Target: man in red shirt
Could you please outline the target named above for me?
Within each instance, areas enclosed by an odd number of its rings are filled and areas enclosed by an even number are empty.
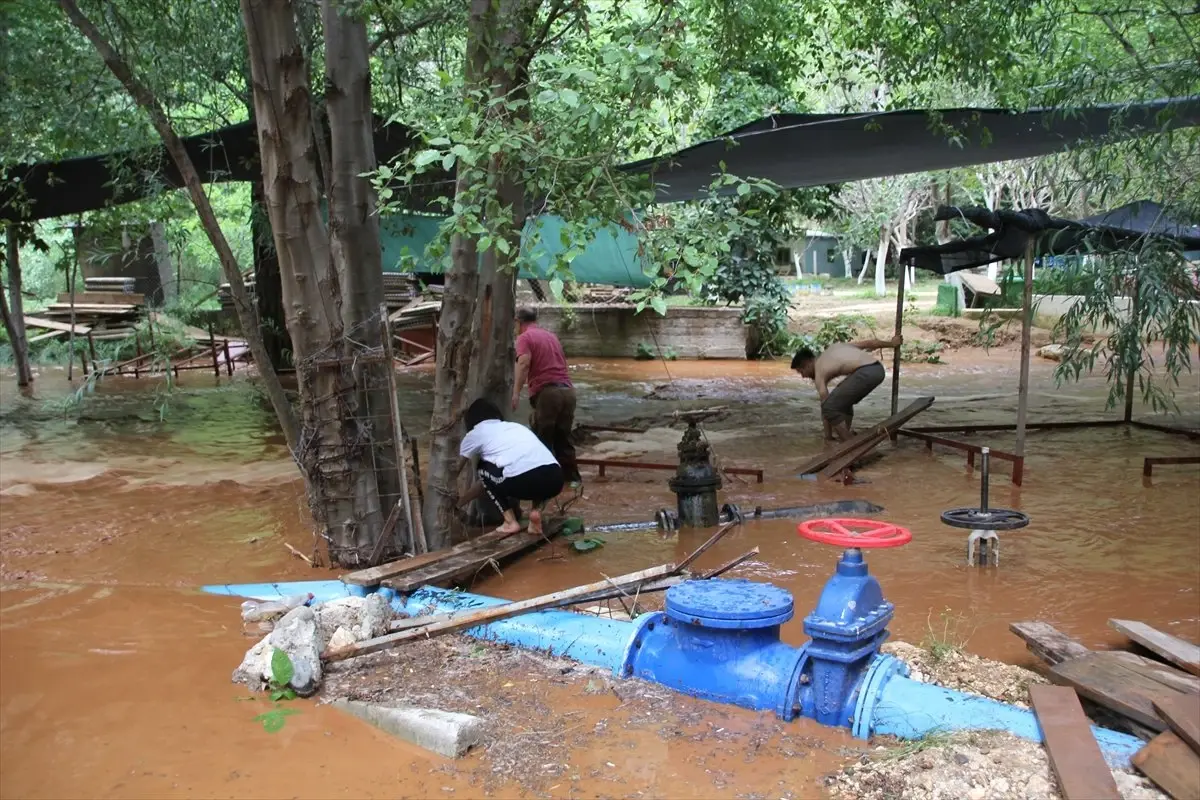
[[[568,374],[567,364],[561,344],[555,335],[537,325],[537,311],[531,308],[521,308],[517,314],[518,335],[516,341],[517,364],[511,407],[516,411],[523,385],[528,382],[531,406],[534,410],[531,427],[540,440],[552,451],[561,467],[567,483],[576,484],[580,481],[575,449],[571,441],[576,405],[576,394]]]

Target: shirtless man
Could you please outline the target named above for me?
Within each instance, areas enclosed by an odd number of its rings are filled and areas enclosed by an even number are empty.
[[[836,437],[844,442],[852,436],[851,427],[855,405],[882,383],[885,377],[884,367],[874,355],[864,351],[899,347],[903,340],[900,335],[888,340],[863,340],[850,343],[833,343],[818,356],[806,348],[799,349],[792,361],[792,369],[804,377],[814,380],[820,398],[825,440],[829,441]],[[844,377],[840,384],[831,391],[828,384],[838,377]]]

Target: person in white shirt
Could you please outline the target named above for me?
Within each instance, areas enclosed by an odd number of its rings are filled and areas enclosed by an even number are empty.
[[[505,421],[499,409],[492,402],[481,398],[472,403],[464,417],[466,432],[460,447],[460,455],[467,460],[478,459],[476,467],[479,481],[459,499],[459,505],[463,506],[485,493],[503,514],[503,523],[495,532],[512,535],[521,529],[515,515],[522,499],[534,502],[529,517],[529,533],[543,533],[540,509],[550,499],[561,493],[564,487],[564,474],[553,454],[530,429],[517,423]]]

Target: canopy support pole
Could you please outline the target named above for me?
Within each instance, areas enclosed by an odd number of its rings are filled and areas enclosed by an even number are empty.
[[[1031,346],[1033,270],[1034,258],[1034,238],[1030,237],[1024,257],[1024,270],[1021,341],[1016,440],[1015,454],[1022,459],[1025,455],[1026,425],[1027,424]]]
[[[894,326],[894,334],[898,336],[902,335],[905,294],[905,280],[908,269],[906,265],[901,264],[898,255],[895,261],[897,266],[898,282],[896,310]],[[891,414],[896,415],[898,407],[901,361],[901,349],[898,345],[894,350],[893,357],[891,406]]]
[[[1140,364],[1132,361],[1126,378],[1124,416],[1124,423],[1130,423],[1132,419],[1135,380]],[[1139,302],[1140,290],[1140,273],[1134,280],[1132,295],[1130,299],[1130,321],[1138,340],[1138,353],[1140,362],[1140,349],[1141,345],[1140,338]]]

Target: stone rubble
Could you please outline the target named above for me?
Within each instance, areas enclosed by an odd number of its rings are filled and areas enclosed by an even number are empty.
[[[347,597],[310,607],[301,606],[291,610],[276,623],[270,633],[249,649],[232,676],[233,682],[246,684],[253,691],[267,690],[273,675],[271,661],[276,647],[288,654],[293,666],[293,677],[288,685],[301,697],[312,696],[320,687],[323,675],[320,654],[329,647],[343,647],[353,643],[385,634],[392,616],[392,609],[381,595],[375,594],[366,597]]]

